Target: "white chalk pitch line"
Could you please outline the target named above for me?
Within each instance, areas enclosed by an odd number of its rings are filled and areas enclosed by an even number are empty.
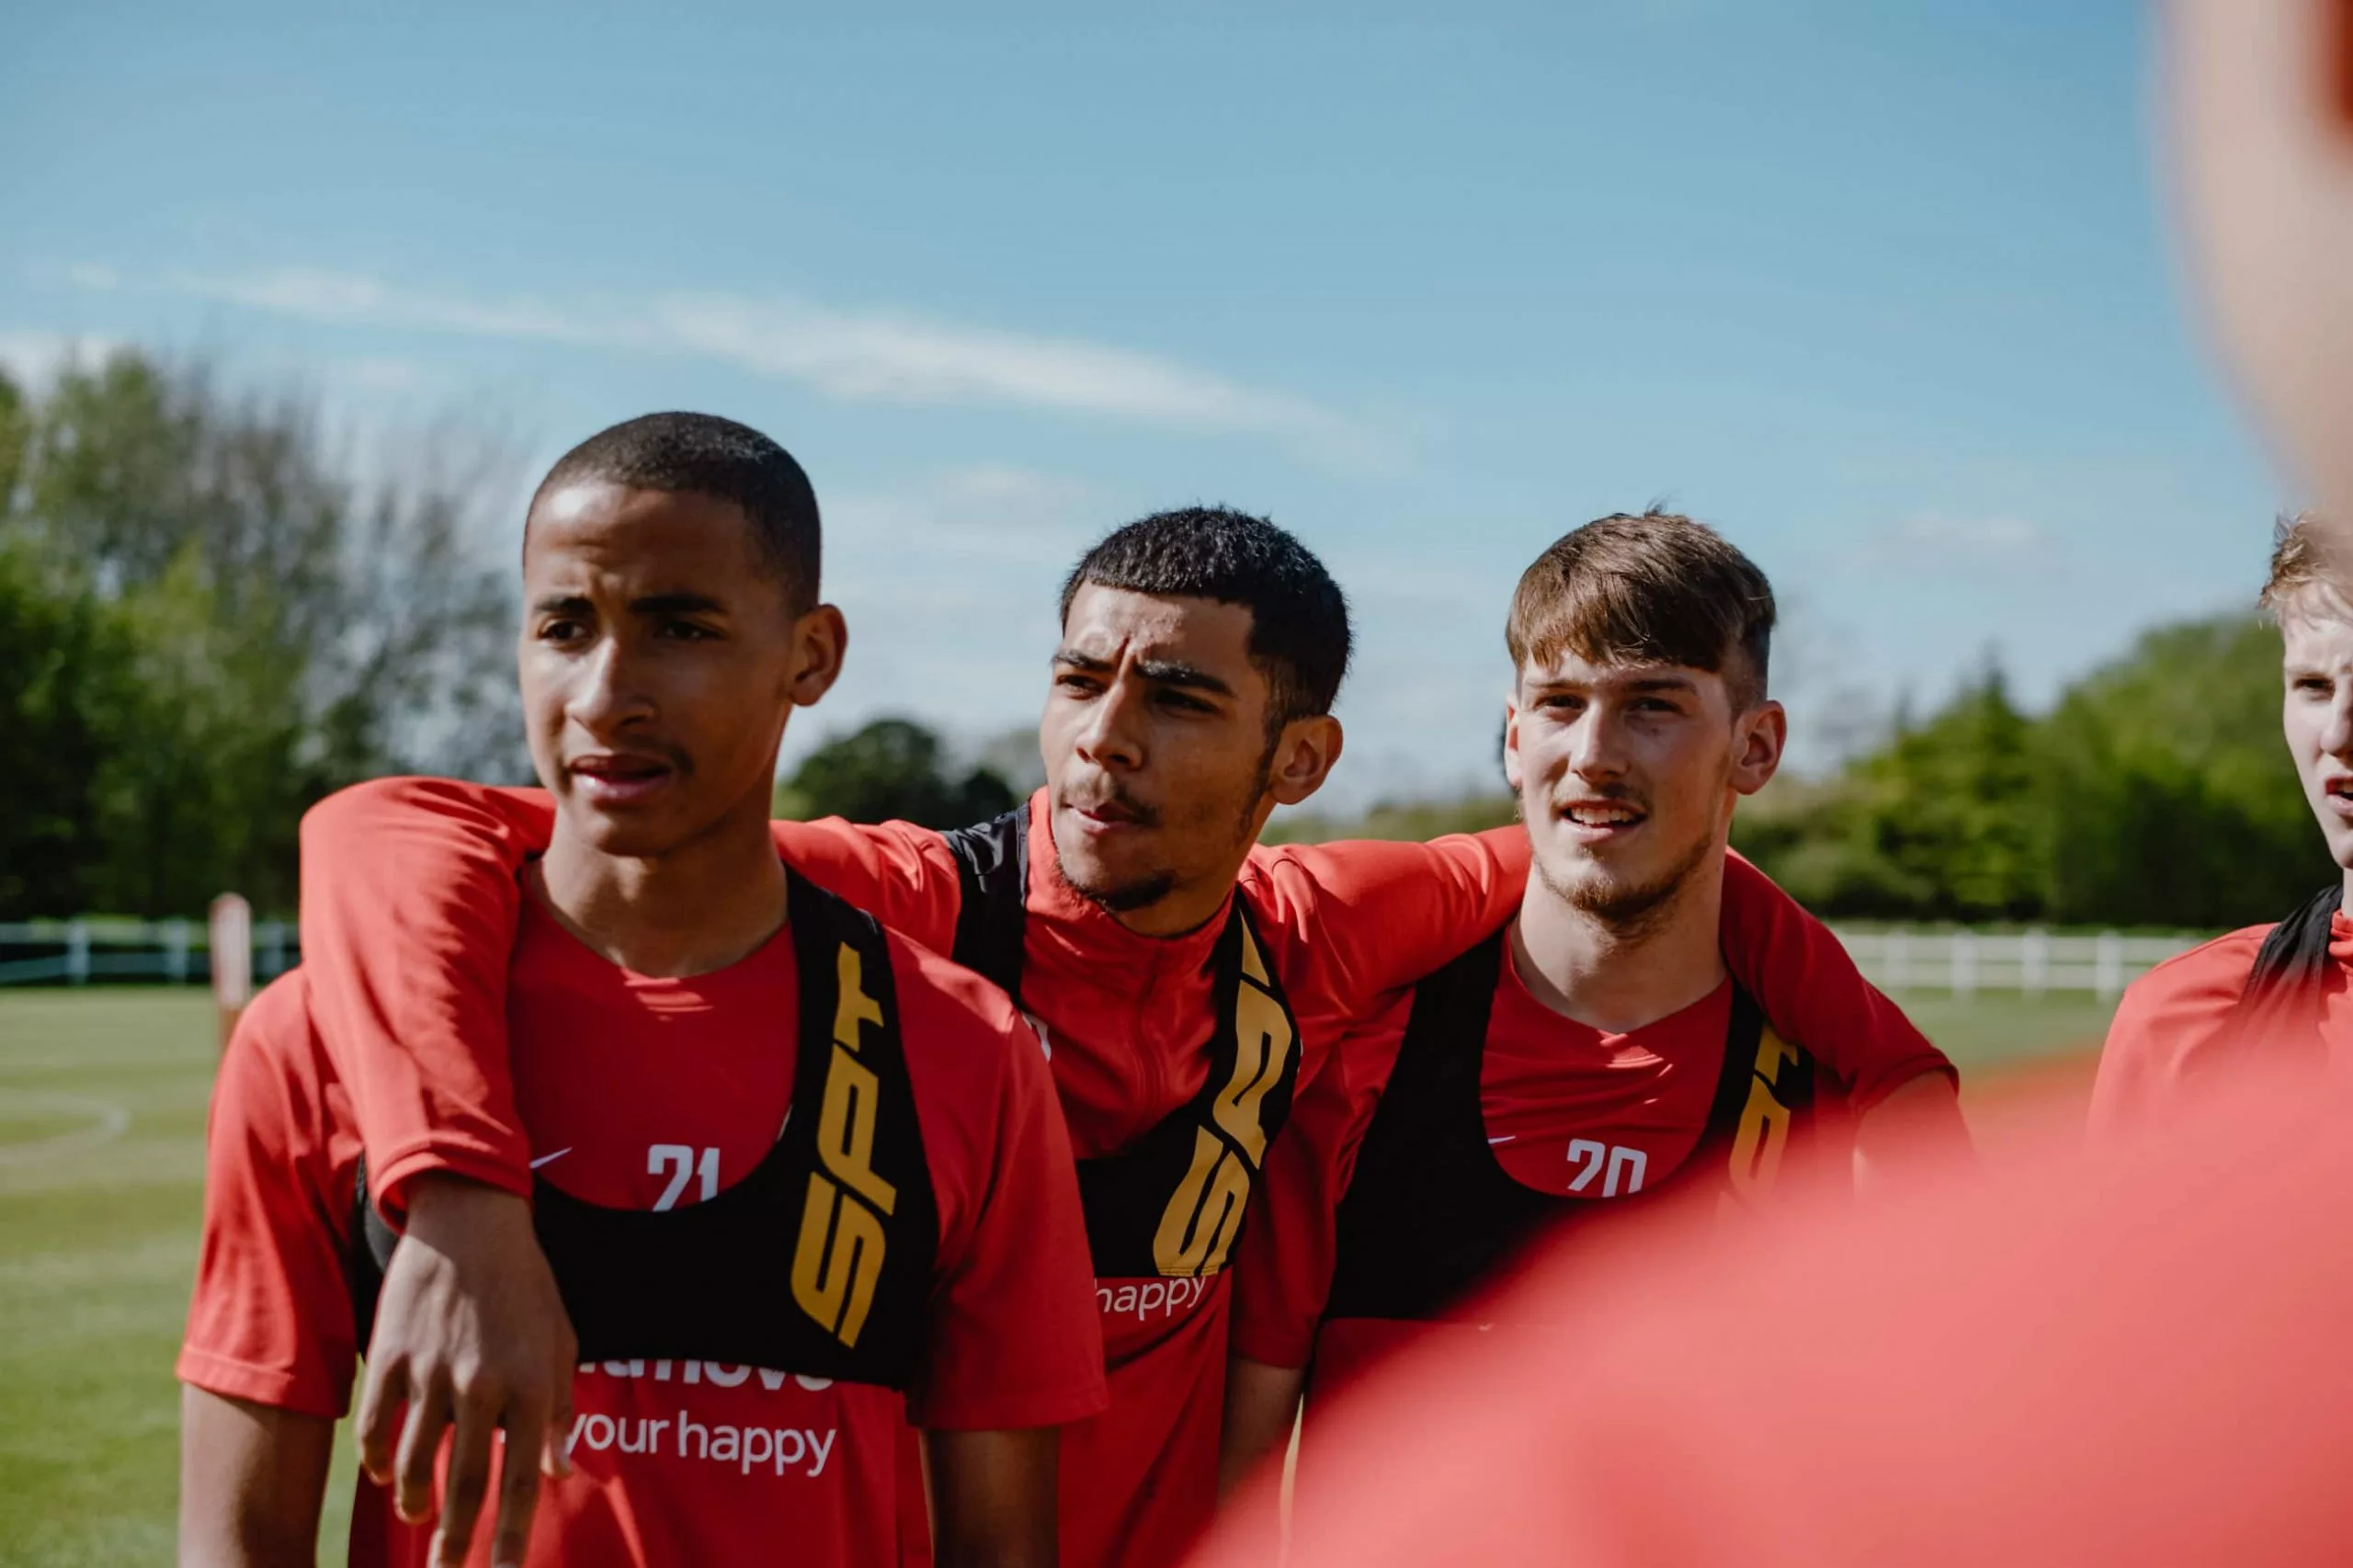
[[[131,1115],[119,1105],[91,1097],[54,1092],[0,1086],[0,1104],[27,1104],[29,1109],[93,1117],[91,1124],[27,1143],[0,1144],[0,1167],[29,1165],[100,1147],[123,1134],[130,1124]]]

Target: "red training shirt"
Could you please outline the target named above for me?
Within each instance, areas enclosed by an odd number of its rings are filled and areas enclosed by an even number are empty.
[[[426,779],[386,779],[347,790],[313,809],[303,823],[303,951],[318,962],[313,995],[324,1035],[351,1080],[380,1199],[419,1172],[440,1168],[523,1190],[499,1027],[517,867],[547,841],[553,815],[547,795]],[[1226,912],[1188,935],[1161,939],[1131,932],[1060,878],[1043,790],[1032,798],[1023,996],[1048,1045],[1054,1082],[1078,1158],[1117,1152],[1188,1102],[1203,1086],[1214,1015],[1210,962]],[[1311,1083],[1354,1015],[1497,929],[1518,907],[1530,851],[1517,826],[1434,841],[1254,848],[1238,881],[1301,1028],[1301,1084]],[[1061,1460],[1064,1563],[1147,1568],[1175,1561],[1212,1509],[1227,1349],[1224,1275],[1197,1280],[1097,1280],[1112,1397],[1107,1415],[1066,1430]],[[1778,1026],[1810,1042],[1863,1039],[1926,1044],[1901,1014],[1863,983],[1835,937],[1737,858],[1726,871],[1727,960]],[[867,825],[833,820],[773,824],[785,858],[815,881],[926,946],[951,948],[961,892],[954,858],[938,833],[904,823]],[[1773,981],[1792,971],[1818,981],[1793,990]]]
[[[1728,1236],[1702,1211],[1633,1235],[1604,1259],[1571,1247],[1515,1296],[1516,1314],[1557,1324],[1540,1346],[1522,1339],[1401,1360],[1334,1416],[1325,1442],[1329,1498],[1293,1515],[1291,1568],[1419,1568],[1422,1564],[1556,1562],[1765,1568],[2077,1568],[2084,1564],[2270,1568],[2342,1561],[2353,1534],[2352,1449],[2353,1312],[2353,1106],[2342,1083],[2255,1073],[2130,1136],[2085,1145],[2073,1105],[2045,1107],[2038,1132],[1991,1170],[1964,1161],[1900,1198],[1838,1203],[1801,1200]],[[1277,1497],[1264,1485],[1232,1518],[1199,1568],[1235,1568],[1276,1560]]]
[[[570,1565],[768,1562],[787,1540],[815,1562],[888,1565],[898,1559],[897,1443],[904,1418],[948,1429],[1004,1429],[1052,1425],[1095,1415],[1107,1400],[1083,1226],[1065,1134],[1035,1038],[996,990],[896,936],[888,938],[904,1052],[940,1219],[930,1338],[913,1395],[735,1365],[631,1361],[584,1366],[575,1378],[571,1478],[547,1483],[534,1529],[532,1560]],[[642,977],[605,962],[527,900],[513,955],[508,1008],[517,1101],[544,1176],[575,1196],[604,1206],[659,1209],[699,1201],[748,1175],[777,1139],[791,1098],[798,981],[787,932],[729,968],[684,980]],[[239,1023],[214,1093],[203,1251],[179,1376],[208,1392],[331,1419],[347,1408],[356,1351],[347,1268],[359,1138],[348,1095],[311,1016],[317,970],[309,966],[267,989]],[[356,1510],[352,1561],[424,1563],[426,1533],[398,1525],[380,1494]]]
[[[2159,964],[2127,988],[2107,1034],[2094,1086],[2090,1122],[2096,1134],[2112,1132],[2183,1096],[2186,1067],[2193,1055],[2215,1038],[2235,1006],[2271,926],[2257,926],[2234,931]],[[2322,992],[2321,1033],[2333,1064],[2353,1053],[2353,922],[2341,911],[2332,917],[2329,952],[2332,961]]]
[[[1721,1071],[1734,989],[1729,978],[1700,1001],[1630,1033],[1610,1033],[1552,1012],[1529,992],[1506,938],[1481,1055],[1481,1113],[1498,1164],[1519,1184],[1539,1191],[1605,1200],[1662,1183],[1690,1156],[1705,1129]],[[1275,1367],[1303,1367],[1314,1358],[1318,1399],[1328,1399],[1396,1346],[1442,1332],[1433,1324],[1334,1325],[1318,1334],[1335,1268],[1336,1214],[1403,1043],[1415,998],[1401,992],[1343,1045],[1338,1063],[1300,1096],[1290,1128],[1268,1154],[1268,1171],[1239,1244],[1233,1342],[1235,1353]],[[1822,1158],[1852,1152],[1843,1123],[1916,1076],[1953,1069],[1938,1050],[1915,1034],[1911,1039],[1840,1038],[1814,1054],[1827,1078],[1814,1102],[1824,1137],[1813,1145]],[[1796,953],[1778,981],[1784,991],[1802,991],[1818,982]]]

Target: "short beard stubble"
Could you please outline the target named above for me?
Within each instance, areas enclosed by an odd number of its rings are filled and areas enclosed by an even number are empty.
[[[1107,887],[1089,887],[1071,876],[1058,847],[1055,861],[1057,873],[1067,886],[1107,913],[1116,915],[1148,908],[1169,896],[1178,886],[1179,875],[1175,868],[1164,868],[1130,881]],[[1281,734],[1279,729],[1269,736],[1256,770],[1255,781],[1245,794],[1234,828],[1237,835],[1255,843],[1256,812],[1271,783],[1273,762]]]
[[[1711,839],[1702,836],[1678,863],[1650,881],[1631,887],[1591,883],[1564,885],[1540,857],[1534,866],[1546,889],[1563,903],[1603,925],[1620,943],[1635,943],[1667,924],[1677,900],[1695,879],[1712,848]]]

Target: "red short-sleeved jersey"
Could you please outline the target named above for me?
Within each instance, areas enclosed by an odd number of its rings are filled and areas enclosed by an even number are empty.
[[[422,1170],[444,1168],[519,1188],[522,1179],[499,1023],[517,865],[546,842],[552,814],[544,793],[403,778],[347,790],[304,821],[303,951],[322,962],[313,997],[324,1034],[349,1078],[381,1194]],[[1213,1012],[1211,960],[1223,915],[1182,937],[1141,937],[1079,895],[1058,875],[1044,792],[1032,798],[1022,996],[1050,1049],[1053,1079],[1078,1157],[1116,1153],[1190,1100],[1205,1083]],[[1301,1084],[1312,1083],[1348,1023],[1384,993],[1415,980],[1502,925],[1518,903],[1529,853],[1524,833],[1516,828],[1418,845],[1362,843],[1253,850],[1238,882],[1301,1026]],[[1063,1562],[1139,1568],[1173,1561],[1212,1507],[1226,1351],[1226,1280],[1104,1279],[1097,1281],[1113,1400],[1108,1414],[1066,1431],[1062,1458]],[[1927,1044],[1895,1009],[1863,983],[1836,938],[1744,861],[1727,870],[1725,920],[1729,965],[1791,1037],[1891,1058]],[[866,826],[834,820],[774,824],[785,858],[820,884],[926,945],[950,948],[961,894],[955,860],[938,833],[903,823]]]
[[[989,1430],[1058,1424],[1096,1415],[1107,1395],[1069,1148],[1035,1039],[995,990],[896,937],[890,948],[905,1057],[940,1217],[933,1313],[917,1385],[905,1402],[890,1391],[735,1365],[630,1361],[582,1367],[569,1445],[577,1474],[547,1488],[535,1528],[534,1559],[573,1564],[767,1562],[784,1539],[820,1561],[882,1564],[897,1559],[897,1437],[906,1415],[929,1426]],[[739,964],[689,980],[640,977],[596,958],[534,903],[527,904],[514,953],[510,1010],[517,1099],[542,1174],[569,1193],[608,1207],[664,1209],[701,1200],[748,1175],[777,1138],[791,1097],[797,983],[791,944],[782,934]],[[324,1416],[341,1414],[353,1373],[352,1308],[346,1273],[358,1138],[345,1089],[312,1022],[301,971],[256,999],[227,1055],[214,1102],[204,1250],[180,1376],[210,1392]],[[423,1561],[424,1540],[371,1506],[356,1519],[355,1560]]]
[[[2268,1568],[2344,1561],[2353,1535],[2353,1491],[2343,1479],[2353,1441],[2353,1340],[2344,1331],[2353,1290],[2353,1149],[2346,1084],[2297,1073],[2287,1081],[2230,1082],[2121,1137],[2086,1144],[2073,1106],[2051,1105],[1998,1166],[1922,1175],[1899,1199],[1788,1203],[1779,1216],[1728,1234],[1697,1213],[1624,1237],[1625,1246],[1549,1261],[1506,1305],[1518,1319],[1552,1324],[1540,1340],[1472,1343],[1399,1361],[1330,1421],[1319,1497],[1301,1496],[1285,1560],[1296,1568],[1541,1562],[1770,1568],[2077,1568],[2084,1564]],[[1270,1485],[1238,1509],[1199,1568],[1273,1562],[1277,1508]]]
[[[1663,1180],[1690,1155],[1704,1131],[1722,1060],[1734,989],[1730,979],[1699,1002],[1640,1029],[1616,1035],[1560,1016],[1540,1004],[1519,979],[1509,941],[1506,941],[1480,1062],[1481,1113],[1498,1163],[1514,1179],[1538,1191],[1624,1198]],[[1336,1217],[1405,1034],[1414,994],[1399,994],[1343,1044],[1338,1065],[1302,1093],[1285,1137],[1276,1145],[1237,1258],[1233,1344],[1236,1353],[1272,1366],[1303,1367],[1314,1354],[1336,1256]],[[1826,1133],[1844,1133],[1846,1120],[1921,1074],[1952,1071],[1943,1054],[1915,1036],[1911,1040],[1847,1040],[1817,1059],[1829,1080],[1817,1098]],[[1436,1331],[1431,1325],[1394,1324],[1346,1344],[1324,1345],[1316,1381],[1325,1396],[1364,1373],[1372,1358]],[[1827,1155],[1852,1150],[1849,1140],[1831,1135],[1813,1145]],[[1602,1159],[1572,1159],[1572,1144],[1602,1148]],[[1781,977],[1790,990],[1810,983],[1802,971]]]
[[[2105,1133],[2146,1118],[2181,1096],[2188,1061],[2216,1036],[2238,1001],[2270,926],[2259,926],[2231,932],[2160,964],[2127,987],[2107,1035],[2094,1087],[2090,1122],[2095,1132]],[[2341,912],[2332,917],[2329,953],[2334,961],[2322,988],[2321,1031],[2332,1062],[2353,1058],[2353,921]]]

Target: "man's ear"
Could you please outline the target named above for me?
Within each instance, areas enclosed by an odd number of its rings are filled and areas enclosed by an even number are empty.
[[[1733,789],[1742,795],[1754,795],[1770,781],[1780,764],[1787,739],[1787,714],[1781,703],[1768,699],[1735,720],[1732,779]]]
[[[1268,788],[1277,804],[1296,805],[1307,800],[1322,787],[1342,754],[1344,740],[1342,726],[1336,718],[1325,715],[1290,721],[1277,742]]]
[[[799,618],[793,629],[797,665],[789,694],[794,707],[813,707],[826,694],[842,671],[847,642],[847,621],[839,609],[829,604],[821,604]]]
[[[1523,773],[1518,732],[1518,710],[1515,695],[1506,699],[1505,720],[1502,739],[1502,762],[1505,778],[1508,787],[1515,797],[1518,796],[1522,784]]]

